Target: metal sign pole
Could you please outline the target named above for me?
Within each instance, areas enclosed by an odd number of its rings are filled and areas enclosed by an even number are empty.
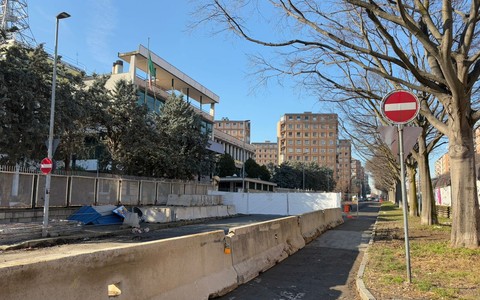
[[[403,124],[396,125],[398,129],[399,143],[399,150],[401,171],[401,183],[402,203],[403,209],[404,227],[405,247],[406,259],[407,277],[408,283],[411,283],[411,278],[410,255],[409,243],[408,230],[408,210],[407,212],[408,204],[406,195],[405,174],[404,152],[403,139]]]

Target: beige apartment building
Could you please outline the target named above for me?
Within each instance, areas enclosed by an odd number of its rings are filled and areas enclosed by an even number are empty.
[[[255,147],[255,161],[260,165],[267,165],[271,163],[271,164],[276,165],[278,164],[278,145],[277,143],[273,143],[269,141],[264,141],[266,142],[256,142],[251,144]]]
[[[446,153],[440,157],[435,163],[435,176],[437,176],[437,177],[443,174],[450,172],[450,160],[449,155],[450,154]]]
[[[215,131],[220,131],[234,137],[235,138],[248,144],[250,144],[250,131],[251,125],[250,120],[230,120],[227,118],[223,118],[220,120],[215,120],[214,127]]]
[[[355,187],[361,184],[355,180],[352,181],[351,164],[351,140],[339,140],[337,150],[337,173],[338,171],[336,190],[340,192],[351,193],[355,193]]]
[[[278,164],[288,161],[309,162],[315,162],[322,166],[326,166],[334,171],[334,178],[338,177],[337,160],[338,122],[338,118],[337,114],[322,114],[306,112],[304,113],[291,113],[283,115],[277,125],[278,149]],[[350,162],[348,162],[348,168],[350,172]]]

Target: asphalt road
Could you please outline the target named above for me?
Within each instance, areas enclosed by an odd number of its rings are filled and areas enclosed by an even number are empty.
[[[345,223],[323,234],[304,248],[254,279],[226,295],[216,299],[239,300],[243,299],[282,300],[292,300],[359,299],[355,286],[355,277],[365,250],[368,245],[372,229],[378,214],[380,204],[375,202],[365,202],[360,204],[358,219],[356,215],[356,207],[353,206],[352,218],[345,218]]]

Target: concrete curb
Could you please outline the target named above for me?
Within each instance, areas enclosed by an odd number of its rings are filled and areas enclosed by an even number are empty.
[[[365,268],[368,262],[368,250],[373,243],[374,237],[375,236],[378,218],[373,227],[372,233],[369,241],[367,249],[365,251],[359,268],[356,279],[356,284],[357,290],[359,295],[362,300],[376,300],[376,299],[366,287],[364,282],[363,279]]]

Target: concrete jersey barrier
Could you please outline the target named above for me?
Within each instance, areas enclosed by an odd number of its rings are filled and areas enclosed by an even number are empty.
[[[231,249],[233,266],[237,273],[238,279],[238,283],[242,284],[254,278],[260,273],[268,269],[305,246],[305,242],[301,234],[297,217],[287,217],[270,221],[258,223],[250,225],[232,228],[226,237],[226,243]]]
[[[19,299],[183,299],[208,299],[212,296],[224,295],[238,286],[256,277],[259,273],[268,269],[305,246],[305,242],[310,240],[316,235],[343,222],[341,209],[328,209],[298,216],[292,216],[244,226],[232,228],[227,235],[221,230],[137,244],[128,244],[97,250],[83,246],[66,254],[56,252],[48,257],[33,254],[28,259],[4,262],[0,267],[0,298],[12,300]],[[118,297],[112,298],[107,295],[109,287],[120,293]]]
[[[56,256],[48,259],[32,257],[31,261],[13,265],[3,264],[0,270],[0,298],[12,300],[29,299],[163,299],[180,299],[191,300],[193,294],[195,299],[208,299],[209,295],[224,294],[237,286],[237,276],[231,262],[231,257],[224,253],[224,232],[219,230],[211,232],[138,244],[123,246],[92,252],[85,249],[80,253],[62,257]],[[114,285],[122,293],[116,298],[108,298],[108,285]]]

